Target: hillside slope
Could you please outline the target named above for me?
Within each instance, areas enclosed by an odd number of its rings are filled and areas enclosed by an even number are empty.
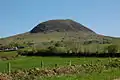
[[[0,44],[2,45],[6,45],[12,42],[22,43],[27,42],[34,42],[36,44],[40,44],[42,42],[58,41],[62,41],[60,40],[64,39],[64,41],[69,41],[82,42],[82,43],[86,41],[90,41],[88,42],[95,41],[93,42],[98,43],[100,44],[106,42],[113,42],[120,41],[120,39],[111,37],[103,36],[96,34],[95,32],[79,23],[72,20],[68,20],[69,19],[65,20],[51,20],[44,22],[41,23],[36,26],[30,31],[26,33],[21,34],[9,37],[0,39]]]

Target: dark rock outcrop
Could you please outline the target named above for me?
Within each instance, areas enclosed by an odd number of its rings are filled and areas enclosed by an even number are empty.
[[[59,32],[63,32],[66,31],[64,32],[69,31],[74,31],[72,32],[82,31],[88,33],[86,32],[95,33],[95,32],[90,29],[89,29],[81,24],[72,20],[67,19],[65,20],[50,20],[39,24],[30,31],[30,33],[34,33],[45,32],[54,32],[55,31]]]

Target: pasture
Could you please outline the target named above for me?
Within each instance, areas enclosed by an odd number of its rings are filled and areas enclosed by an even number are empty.
[[[75,74],[71,74],[73,75],[69,74],[53,76],[37,76],[36,80],[49,80],[47,79],[52,80],[112,80],[120,77],[119,64],[120,64],[119,60],[120,60],[119,58],[105,58],[89,57],[82,57],[78,58],[74,57],[63,57],[65,58],[61,57],[39,57],[41,56],[35,57],[30,57],[20,56],[15,59],[9,60],[4,61],[0,60],[0,72],[8,72],[8,63],[12,64],[11,65],[11,71],[22,70],[27,70],[35,68],[46,69],[52,69],[52,68],[65,66],[66,67],[70,65],[70,64],[73,65],[77,65],[92,64],[96,65],[100,60],[100,64],[105,65],[109,63],[109,61],[114,60],[118,60],[117,64],[115,63],[111,63],[118,66],[114,67],[103,69],[103,71],[99,73],[98,71],[94,71],[95,70],[91,68],[93,67],[90,68],[92,70],[94,70],[91,72],[89,72],[89,67],[89,65],[87,70],[87,66],[85,69],[86,71],[88,70],[88,72],[82,72]],[[26,80],[21,78],[20,80]],[[41,63],[42,61],[42,65],[41,67]],[[57,65],[57,66],[54,65],[58,64]],[[100,65],[99,65],[100,67],[102,66]],[[96,70],[96,67],[95,69]]]
[[[84,57],[78,58],[70,58],[64,57],[66,58],[60,57],[25,57],[21,56],[23,57],[19,57],[13,60],[9,60],[3,61],[1,59],[0,64],[0,71],[3,72],[5,71],[6,73],[7,69],[7,65],[10,61],[11,65],[11,69],[13,70],[22,69],[27,69],[37,67],[41,67],[41,62],[43,62],[43,67],[46,68],[51,68],[55,66],[56,63],[58,66],[65,66],[69,65],[70,60],[71,62],[71,64],[79,65],[80,64],[94,63],[98,60],[100,59],[101,60],[105,63],[110,58],[88,58]]]

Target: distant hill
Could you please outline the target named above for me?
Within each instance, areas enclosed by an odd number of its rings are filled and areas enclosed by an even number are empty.
[[[58,19],[54,20],[49,20],[41,23],[34,27],[31,31],[25,32],[25,33],[12,36],[5,38],[0,39],[0,45],[5,44],[5,45],[10,43],[13,42],[21,43],[26,42],[33,42],[37,45],[41,44],[41,42],[59,41],[60,41],[64,39],[64,41],[75,41],[80,43],[84,43],[84,42],[88,44],[88,43],[92,43],[93,42],[101,44],[102,43],[107,43],[116,42],[116,43],[120,41],[120,39],[118,38],[111,37],[102,35],[100,35],[96,33],[92,30],[81,24],[75,21],[69,19],[63,20],[65,19]]]
[[[91,33],[96,33],[90,29],[89,29],[83,25],[79,23],[69,19],[64,20],[60,19],[62,20],[57,19],[59,20],[51,20],[44,22],[43,22],[39,24],[30,31],[30,33],[34,33],[45,32],[56,32],[54,31],[59,32],[65,32],[69,31],[76,32],[80,31],[88,33],[88,32]]]

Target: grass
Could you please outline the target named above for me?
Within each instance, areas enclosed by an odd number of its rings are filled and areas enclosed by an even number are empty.
[[[12,51],[8,52],[0,52],[0,57],[7,57],[16,56],[16,51]]]
[[[102,42],[103,37],[93,34],[95,35],[92,35],[87,33],[81,32],[76,32],[78,33],[74,32],[65,32],[67,33],[63,32],[53,32],[51,33],[46,33],[48,34],[41,33],[37,33],[33,34],[27,33],[17,35],[5,38],[0,39],[0,44],[4,44],[2,45],[9,44],[11,42],[15,42],[19,43],[23,42],[32,41],[36,43],[37,44],[41,43],[42,42],[49,42],[53,40],[55,41],[59,41],[62,40],[63,37],[65,41],[71,41],[75,40],[76,41],[81,41],[79,42],[86,40],[92,39],[95,40],[93,39],[101,40]],[[104,35],[104,38],[109,39],[111,40],[111,38],[113,42],[116,41],[114,42],[119,42],[120,40],[119,38],[113,39],[115,38],[105,37]]]
[[[58,64],[58,66],[65,66],[69,65],[69,61],[71,61],[73,65],[74,64],[78,65],[81,64],[92,64],[90,63],[96,64],[96,63],[98,60],[102,62],[104,64],[108,63],[109,60],[114,58],[103,58],[89,57],[73,58],[69,58],[65,57],[67,58],[55,57],[25,57],[21,56],[19,57],[14,60],[0,61],[0,72],[5,72],[9,71],[7,69],[7,64],[10,62],[12,66],[11,67],[12,70],[15,71],[13,70],[24,69],[29,69],[37,67],[41,68],[39,67],[41,67],[40,63],[41,65],[41,61],[44,62],[44,67],[42,68],[51,68],[55,67],[55,64]],[[112,80],[120,77],[120,69],[118,68],[112,68],[114,69],[110,68],[112,69],[108,69],[104,71],[101,73],[96,72],[88,73],[82,73],[70,75],[67,75],[67,74],[63,76],[64,75],[57,76],[47,77],[43,76],[45,77],[38,77],[38,80],[42,80],[40,79],[45,80]],[[119,59],[118,57],[117,59]]]
[[[92,63],[90,62],[94,63],[98,60],[102,60],[104,63],[108,61],[107,60],[110,58],[83,58],[85,57],[79,58],[68,58],[54,57],[20,57],[14,60],[2,61],[0,61],[0,63],[1,67],[0,65],[0,71],[3,72],[3,71],[7,71],[7,66],[8,62],[10,62],[12,66],[11,65],[12,70],[23,69],[27,69],[37,67],[41,67],[41,60],[43,63],[45,68],[50,68],[55,66],[55,64],[58,64],[58,66],[65,66],[69,64],[69,60],[70,62],[71,60],[72,64],[81,64]]]

